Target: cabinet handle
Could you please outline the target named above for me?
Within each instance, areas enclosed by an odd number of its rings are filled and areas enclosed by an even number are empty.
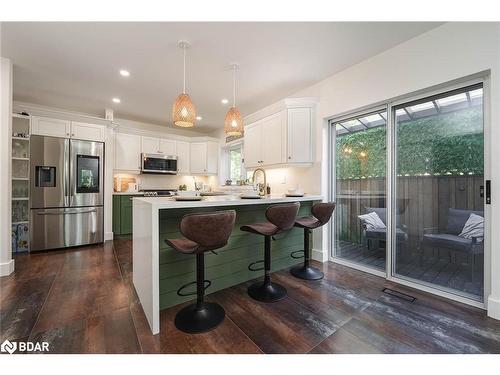
[[[291,156],[288,156],[288,159],[291,159]]]
[[[65,134],[68,136],[71,134],[67,133]]]

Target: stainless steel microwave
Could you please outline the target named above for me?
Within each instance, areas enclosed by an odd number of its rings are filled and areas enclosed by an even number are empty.
[[[141,173],[154,174],[177,174],[177,157],[170,155],[159,154],[141,153]]]

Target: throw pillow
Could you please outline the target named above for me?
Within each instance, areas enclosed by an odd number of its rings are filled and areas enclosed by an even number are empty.
[[[470,239],[473,237],[477,238],[479,242],[483,241],[484,235],[484,218],[478,215],[471,213],[463,228],[461,234],[460,232],[459,237]]]

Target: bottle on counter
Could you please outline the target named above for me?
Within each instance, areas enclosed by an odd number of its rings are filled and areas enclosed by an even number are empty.
[[[269,195],[271,194],[271,189],[269,183],[267,183],[266,190],[266,194]]]

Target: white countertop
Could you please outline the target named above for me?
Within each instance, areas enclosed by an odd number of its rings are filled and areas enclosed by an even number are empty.
[[[120,192],[113,191],[113,195],[138,195],[142,196],[144,193],[142,192],[134,191],[126,192],[128,191]]]
[[[307,194],[302,197],[286,197],[283,195],[273,195],[258,199],[242,199],[238,196],[234,195],[214,196],[208,196],[199,201],[177,201],[170,197],[138,197],[133,199],[134,203],[150,204],[155,209],[173,209],[199,207],[217,207],[224,206],[247,205],[254,205],[280,203],[307,201],[314,201],[323,200],[323,197],[319,195],[307,195]]]

